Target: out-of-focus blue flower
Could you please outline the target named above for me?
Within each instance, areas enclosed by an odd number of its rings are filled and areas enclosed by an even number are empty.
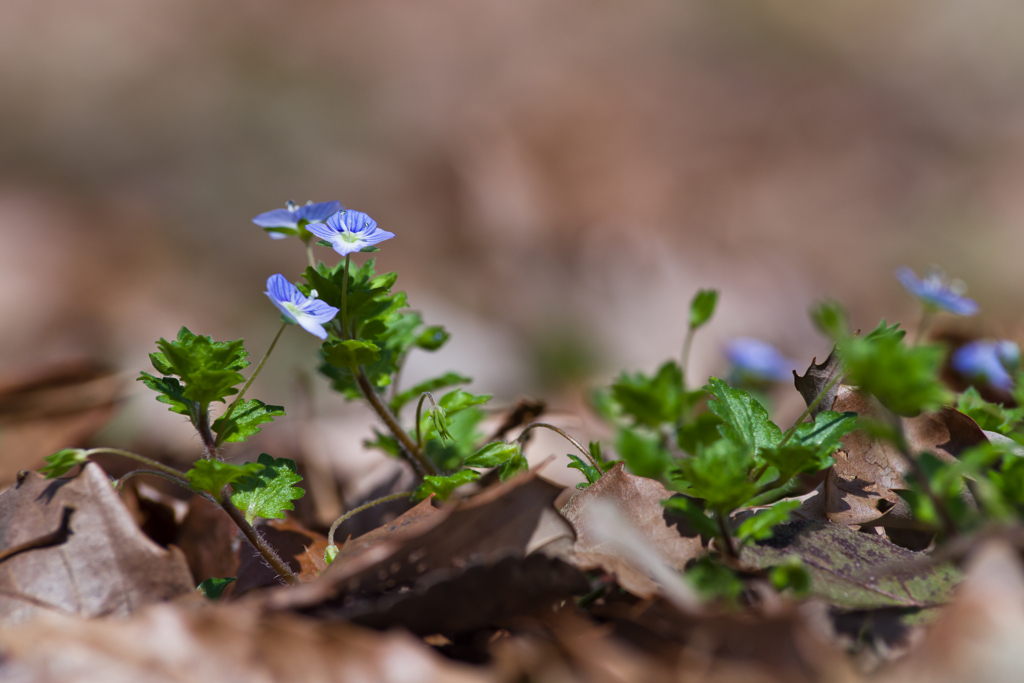
[[[753,338],[736,338],[725,347],[725,354],[732,365],[732,371],[737,380],[750,382],[783,381],[790,379],[797,363],[785,357],[774,345]]]
[[[251,221],[266,230],[272,239],[283,239],[291,235],[297,235],[300,221],[308,223],[318,223],[339,211],[343,210],[341,203],[336,201],[317,203],[308,202],[303,206],[296,205],[293,201],[287,201],[286,208],[274,210],[260,214]]]
[[[281,312],[288,321],[299,325],[307,331],[322,339],[326,339],[328,335],[323,325],[333,320],[339,310],[316,298],[316,290],[312,291],[310,297],[305,297],[297,287],[280,274],[276,274],[268,278],[266,295]]]
[[[951,359],[952,367],[962,375],[976,379],[983,379],[991,386],[1008,391],[1014,383],[1009,371],[1015,371],[1019,365],[1021,353],[1019,346],[1012,341],[1004,340],[999,342],[987,341],[976,341],[965,344],[956,350]]]
[[[967,287],[960,281],[947,282],[942,272],[937,269],[930,269],[923,278],[919,279],[911,269],[906,267],[902,267],[896,270],[896,276],[906,290],[921,301],[926,307],[937,310],[943,310],[960,316],[971,316],[978,312],[979,308],[975,301],[964,296]]]
[[[351,210],[346,210],[333,214],[325,223],[307,225],[307,230],[330,243],[336,252],[344,256],[357,252],[365,248],[395,237],[393,233],[378,228],[376,222],[365,213]]]

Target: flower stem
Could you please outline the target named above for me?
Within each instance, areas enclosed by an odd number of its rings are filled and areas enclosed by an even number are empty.
[[[423,450],[425,446],[421,431],[421,411],[424,400],[429,399],[435,411],[439,409],[431,393],[429,392],[424,392],[420,397],[417,405],[416,416],[416,443],[420,450]]]
[[[348,338],[347,313],[347,292],[349,276],[350,259],[350,255],[346,255],[345,259],[344,272],[341,301],[341,325],[343,337]]]
[[[689,325],[684,341],[681,360],[681,368],[683,376],[683,389],[686,390],[686,385],[688,377],[687,372],[688,364],[692,343],[696,329],[695,327]]]
[[[724,514],[716,510],[715,515],[716,519],[723,543],[723,551],[728,558],[732,559],[737,559],[738,555]]]
[[[249,524],[244,515],[230,500],[230,487],[226,486],[221,495],[220,505],[239,528],[248,541],[286,583],[293,585],[300,583],[299,579],[290,568],[258,532]]]
[[[362,369],[358,367],[355,377],[357,384],[367,401],[385,424],[396,439],[404,456],[421,476],[426,475],[437,475],[438,471],[434,465],[401,426],[390,410],[373,388]]]
[[[218,504],[214,498],[204,491],[198,491],[192,488],[187,480],[158,471],[154,470],[134,470],[129,472],[114,482],[116,488],[119,492],[126,481],[137,476],[146,475],[156,476],[164,479],[183,487],[192,493],[197,494],[216,504]]]
[[[922,310],[922,315],[914,334],[912,345],[915,346],[922,341],[927,330],[930,326],[933,317],[933,313],[927,306]]]
[[[535,428],[545,428],[557,433],[570,442],[580,451],[599,472],[604,473],[600,465],[587,449],[582,446],[577,440],[561,429],[550,424],[537,422],[538,423],[532,423],[524,428],[517,438],[517,442],[522,446],[528,433]]]
[[[284,323],[278,331],[266,353],[250,376],[237,396],[228,407],[223,416],[226,425],[228,419],[231,417],[236,406],[242,401],[245,394],[262,369],[265,363],[273,351],[288,323]],[[215,449],[220,447],[227,433],[227,428],[219,434],[214,444]]]
[[[141,463],[152,469],[174,478],[180,481],[189,482],[186,474],[174,468],[165,465],[142,455],[119,449],[102,447],[86,450],[83,455],[87,457],[100,454],[111,454],[129,458]]]
[[[311,241],[306,243],[306,250],[309,266],[316,270],[316,261],[314,255],[313,245]]]
[[[370,501],[347,512],[337,519],[330,528],[327,541],[329,546],[334,546],[334,536],[337,529],[340,525],[353,516],[359,513],[375,506],[395,500],[411,497],[415,492],[409,491],[389,495]]]
[[[210,427],[209,414],[209,404],[204,404],[199,406],[199,418],[195,425],[204,446],[206,453],[204,457],[210,459],[217,457],[217,444]]]

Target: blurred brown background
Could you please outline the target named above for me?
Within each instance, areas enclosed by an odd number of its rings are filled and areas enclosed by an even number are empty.
[[[280,320],[262,293],[266,276],[279,271],[295,279],[306,261],[299,242],[272,242],[249,220],[293,200],[335,200],[368,213],[399,237],[383,246],[379,266],[397,270],[414,306],[455,335],[445,351],[412,357],[406,381],[453,368],[477,377],[473,390],[495,393],[501,406],[523,393],[552,397],[556,405],[575,410],[578,388],[623,368],[649,370],[680,351],[688,300],[699,286],[721,288],[720,313],[694,344],[694,377],[725,371],[720,347],[733,335],[760,336],[802,362],[829,349],[807,320],[810,303],[827,296],[846,301],[857,326],[874,326],[882,316],[914,324],[916,307],[891,274],[902,263],[921,271],[934,262],[968,283],[983,312],[967,325],[981,332],[1019,338],[1024,245],[1024,5],[1014,0],[782,0],[493,0],[282,2],[7,0],[0,13],[0,376],[75,356],[93,357],[135,376],[158,337],[174,335],[180,324],[221,339],[242,337],[259,358]],[[191,453],[199,448],[184,426],[130,381],[131,398],[102,436],[106,443],[158,442]],[[298,378],[314,369],[316,340],[295,327],[251,395],[296,409]],[[311,380],[316,414],[341,422],[321,440],[344,453],[358,451],[366,416],[331,401],[320,378]],[[282,420],[264,429],[266,439],[295,440],[297,421]],[[800,404],[790,389],[778,399],[782,413]]]

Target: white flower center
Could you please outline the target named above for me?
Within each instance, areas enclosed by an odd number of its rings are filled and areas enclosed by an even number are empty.
[[[345,242],[350,243],[354,243],[358,241],[358,237],[354,233],[347,231],[341,233],[341,237]]]

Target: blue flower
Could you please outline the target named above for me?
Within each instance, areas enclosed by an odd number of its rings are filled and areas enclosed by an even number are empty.
[[[725,350],[725,355],[732,364],[734,376],[740,381],[757,382],[784,381],[790,379],[796,363],[787,358],[771,344],[752,338],[737,338],[728,344]]]
[[[365,213],[351,210],[344,210],[332,215],[325,223],[307,225],[307,230],[330,243],[336,252],[344,256],[360,251],[365,248],[395,237],[394,234],[378,228],[376,222]]]
[[[947,311],[956,315],[967,316],[974,315],[979,309],[978,304],[973,300],[962,296],[967,288],[962,282],[956,281],[950,283],[946,281],[942,272],[936,269],[930,269],[923,279],[919,279],[911,269],[906,267],[902,267],[896,270],[896,276],[907,291],[920,300],[929,309]]]
[[[951,360],[952,367],[959,373],[973,379],[983,379],[991,386],[1008,391],[1014,383],[1009,371],[1016,370],[1020,363],[1021,352],[1019,346],[1012,341],[1004,340],[999,342],[987,341],[976,341],[965,344],[955,351]]]
[[[333,320],[339,310],[316,298],[316,290],[312,290],[310,298],[305,297],[297,287],[280,274],[276,274],[268,278],[266,294],[289,322],[298,324],[307,331],[322,339],[326,339],[328,335],[323,325]]]
[[[272,239],[283,239],[290,235],[299,235],[299,224],[301,220],[310,223],[318,223],[339,211],[343,210],[341,203],[337,201],[318,203],[309,202],[303,206],[296,205],[293,201],[287,201],[286,208],[274,210],[260,214],[251,221],[266,230]]]

